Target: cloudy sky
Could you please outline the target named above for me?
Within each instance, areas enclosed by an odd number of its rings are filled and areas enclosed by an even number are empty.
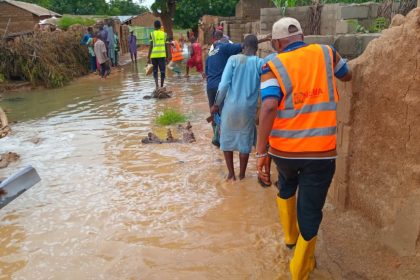
[[[144,0],[144,2],[142,4],[146,6],[150,7],[151,4],[154,3],[154,0]]]

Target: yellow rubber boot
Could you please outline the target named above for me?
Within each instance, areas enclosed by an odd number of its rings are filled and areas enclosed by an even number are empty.
[[[298,239],[299,234],[299,230],[297,220],[296,199],[296,195],[288,199],[283,199],[277,196],[277,202],[280,219],[283,228],[285,239],[286,246],[291,249],[296,243]]]
[[[300,235],[297,242],[295,250],[294,255],[290,263],[290,269],[292,277],[292,280],[305,280],[309,279],[310,273],[314,270],[315,266],[315,258],[314,254],[316,242],[316,236],[309,241],[304,240],[304,238]]]

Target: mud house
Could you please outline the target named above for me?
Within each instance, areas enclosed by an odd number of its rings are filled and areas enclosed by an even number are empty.
[[[156,20],[160,20],[160,18],[154,16],[152,12],[146,12],[139,15],[129,16],[121,16],[117,17],[120,19],[122,25],[123,24],[132,26],[149,27],[153,27]]]
[[[40,6],[33,4],[19,1],[5,0],[0,0],[0,36],[5,37],[3,36],[19,33],[31,32],[34,28],[34,26],[42,20],[54,17],[61,17],[61,15]]]

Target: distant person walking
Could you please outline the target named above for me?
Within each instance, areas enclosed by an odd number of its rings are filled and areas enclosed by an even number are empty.
[[[134,34],[134,31],[131,31],[130,34],[128,41],[129,49],[132,62],[137,62],[137,38]]]
[[[86,45],[88,49],[89,61],[90,71],[91,73],[95,73],[97,69],[96,60],[96,56],[94,52],[94,38],[93,29],[92,27],[88,27],[88,35],[86,43]]]
[[[198,73],[199,72],[204,78],[203,73],[203,65],[202,50],[202,46],[197,42],[196,38],[192,36],[191,38],[190,36],[191,48],[191,58],[187,61],[186,72],[186,77],[189,77],[189,72],[190,68],[194,68],[195,67]]]
[[[155,80],[156,90],[159,88],[158,72],[160,69],[161,76],[161,80],[160,87],[164,87],[166,64],[170,61],[171,57],[168,49],[167,42],[167,36],[165,32],[161,30],[161,23],[158,19],[154,23],[154,31],[151,32],[150,39],[150,44],[148,56],[148,63],[153,63],[153,75]]]
[[[333,47],[322,45],[305,43],[301,25],[296,19],[285,17],[273,24],[272,46],[279,53],[264,66],[261,78],[261,87],[262,105],[259,120],[258,140],[256,150],[258,176],[267,181],[271,175],[265,170],[266,162],[271,157],[275,163],[279,172],[277,201],[280,219],[283,229],[287,248],[296,247],[290,263],[290,269],[293,280],[307,280],[315,266],[314,254],[318,231],[323,216],[322,212],[330,184],[335,173],[337,117],[338,92],[335,78],[348,82],[353,77],[346,62]]]
[[[109,59],[107,54],[107,50],[104,42],[102,41],[100,32],[98,32],[96,36],[97,40],[94,46],[94,52],[98,61],[100,65],[100,70],[101,78],[106,78],[109,74],[110,71],[109,66]]]
[[[169,69],[179,75],[181,74],[181,67],[180,65],[184,58],[183,54],[183,50],[180,43],[176,40],[174,40],[171,38],[169,39],[170,43],[170,47],[171,55],[172,59],[168,66]]]
[[[212,113],[219,112],[219,107],[224,103],[221,120],[220,148],[224,153],[225,160],[229,172],[227,180],[236,180],[233,161],[233,151],[239,151],[240,167],[239,180],[244,179],[249,157],[253,146],[256,144],[256,117],[260,83],[260,77],[264,61],[255,55],[258,49],[258,38],[254,35],[249,35],[245,38],[243,54],[234,55],[229,58],[226,66],[223,72],[222,79],[219,85],[216,100],[211,110]]]
[[[113,67],[117,66],[116,63],[115,50],[116,46],[115,41],[113,26],[113,22],[112,20],[108,20],[107,23],[107,31],[108,35],[106,41],[107,39],[108,52],[108,56],[110,59],[111,64]]]

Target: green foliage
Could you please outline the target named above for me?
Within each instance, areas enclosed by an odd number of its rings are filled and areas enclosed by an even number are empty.
[[[88,18],[86,18],[75,16],[66,15],[59,19],[58,24],[59,28],[65,30],[67,30],[71,25],[78,24],[85,26],[91,26],[95,24],[95,20]]]
[[[284,17],[287,8],[296,7],[297,5],[297,1],[299,0],[272,0],[272,1],[277,8],[281,9],[282,14]]]
[[[92,0],[88,1],[84,0],[21,0],[25,2],[34,3],[46,8],[61,14],[90,15],[133,15],[140,14],[148,10],[148,8],[140,5],[143,1],[123,0],[112,0],[108,1],[104,0]]]
[[[156,119],[156,123],[160,125],[170,125],[174,124],[181,123],[185,122],[187,119],[187,117],[173,109],[167,109]]]
[[[199,20],[202,16],[206,14],[220,16],[235,16],[235,7],[239,0],[181,0],[183,1],[178,1],[177,6],[174,23],[177,26],[183,28],[191,28],[197,25]]]
[[[370,29],[370,32],[376,33],[380,33],[381,32],[389,26],[389,22],[387,18],[383,17],[380,17],[376,18],[373,24]]]
[[[347,21],[352,28],[353,28],[354,32],[359,33],[369,33],[369,30],[365,28],[365,27],[361,25],[357,19],[349,19]]]

